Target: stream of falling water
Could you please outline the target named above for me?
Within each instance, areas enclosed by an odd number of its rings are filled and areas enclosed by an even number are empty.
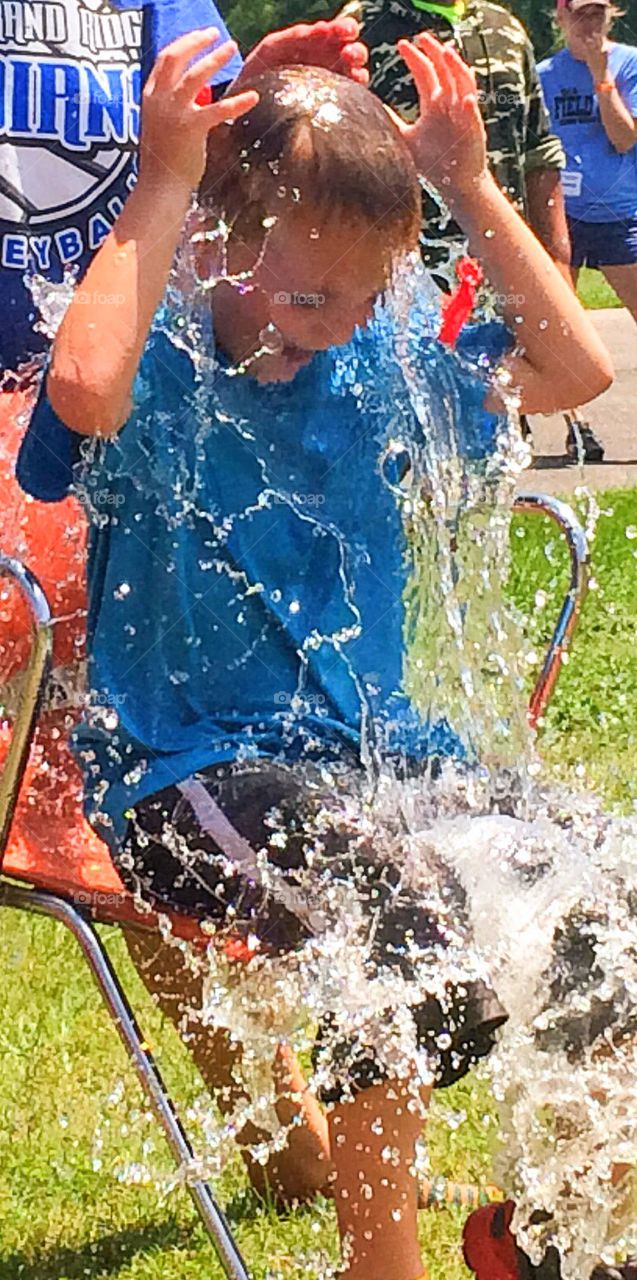
[[[395,336],[389,357],[401,368],[412,406],[377,443],[377,467],[400,512],[408,556],[404,689],[419,715],[450,724],[465,744],[465,759],[418,777],[404,777],[394,758],[386,759],[369,689],[360,688],[366,773],[360,792],[323,806],[306,835],[315,855],[294,886],[313,925],[312,936],[290,956],[262,957],[240,967],[215,947],[190,962],[204,967],[205,1001],[197,1015],[206,1026],[228,1028],[245,1047],[240,1073],[246,1096],[224,1120],[203,1105],[198,1110],[203,1142],[196,1172],[219,1173],[233,1148],[234,1138],[249,1120],[268,1136],[253,1145],[254,1158],[263,1162],[287,1141],[287,1130],[276,1118],[268,1063],[281,1040],[309,1056],[318,1025],[338,1009],[338,1038],[372,1037],[377,1058],[391,1075],[413,1079],[413,1088],[432,1079],[427,1053],[416,1046],[413,1020],[406,1010],[424,984],[444,1003],[447,987],[489,977],[510,1017],[485,1067],[500,1105],[503,1139],[497,1175],[516,1200],[519,1239],[537,1261],[549,1243],[562,1250],[564,1280],[583,1280],[598,1257],[637,1248],[637,1212],[630,1175],[613,1186],[612,1167],[632,1165],[637,1149],[637,824],[607,816],[594,797],[569,794],[546,781],[527,725],[523,690],[530,657],[516,616],[502,593],[508,561],[508,528],[516,480],[527,459],[516,428],[515,399],[486,456],[467,435],[459,406],[444,384],[432,393],[432,347],[423,347],[423,319],[432,337],[439,321],[436,293],[421,267],[411,261],[376,312],[375,322]],[[208,519],[214,545],[209,572],[233,579],[237,609],[262,587],[230,566],[226,550],[232,529],[198,508],[197,472],[210,434],[223,429],[249,439],[262,476],[257,508],[282,503],[323,537],[321,512],[277,484],[267,452],[220,386],[219,371],[210,346],[209,280],[194,289],[195,271],[186,243],[169,288],[159,327],[197,363],[199,415],[191,474],[179,473],[165,520]],[[369,840],[439,922],[442,941],[420,948],[406,935],[410,972],[369,967],[370,925],[348,878],[325,880],[324,834],[336,825],[354,847]],[[299,647],[299,684],[285,712],[292,722],[307,709],[304,650],[330,644],[347,661],[347,644],[356,636],[355,559],[343,544],[337,588],[343,607],[334,633],[308,635]],[[368,409],[377,372],[356,340],[336,356],[335,372]],[[326,1043],[315,1060],[309,1084],[316,1093],[347,1084],[347,1074]],[[69,294],[35,281],[36,295],[53,333]],[[272,894],[285,896],[287,885],[261,860],[258,868]],[[118,713],[111,707],[96,711],[105,729],[117,727]],[[321,782],[336,794],[337,778],[325,764]],[[276,330],[262,334],[262,351],[276,350]],[[249,519],[254,508],[236,511],[231,525]],[[220,382],[237,385],[250,365]],[[111,517],[93,503],[91,514],[98,521]]]

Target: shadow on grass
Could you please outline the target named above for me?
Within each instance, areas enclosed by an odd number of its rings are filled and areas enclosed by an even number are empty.
[[[8,1255],[0,1255],[0,1277],[4,1280],[85,1280],[89,1277],[104,1279],[114,1276],[138,1254],[160,1249],[192,1248],[192,1231],[175,1220],[167,1218],[165,1221],[137,1228],[126,1229],[83,1244],[77,1248],[62,1246],[40,1253],[15,1252]]]
[[[574,463],[565,455],[534,455],[531,470],[560,469],[568,469],[576,473],[579,465]],[[601,468],[614,466],[629,467],[637,465],[637,458],[619,459],[606,457],[602,460],[591,464],[583,464],[588,466],[592,465]]]
[[[224,1206],[224,1213],[229,1225],[233,1230],[243,1224],[259,1217],[282,1223],[288,1220],[295,1222],[303,1215],[313,1218],[318,1210],[325,1211],[331,1203],[331,1199],[322,1195],[317,1195],[310,1203],[290,1204],[286,1205],[277,1200],[275,1196],[267,1193],[264,1197],[247,1185],[238,1188]],[[4,1279],[0,1272],[0,1280]]]

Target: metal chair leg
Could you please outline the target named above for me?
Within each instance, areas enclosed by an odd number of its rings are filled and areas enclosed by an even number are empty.
[[[548,517],[557,525],[565,539],[570,559],[570,582],[557,622],[531,696],[528,713],[529,722],[532,728],[536,727],[547,707],[560,674],[563,660],[574,634],[588,585],[588,547],[585,533],[570,507],[558,499],[543,494],[519,493],[512,508],[515,513],[531,512]]]
[[[7,579],[17,584],[30,610],[33,626],[33,642],[25,671],[20,703],[20,710],[15,722],[8,752],[0,778],[0,870],[7,845],[20,790],[22,784],[35,731],[42,697],[51,662],[53,621],[48,601],[37,579],[21,562],[0,554],[0,579]]]
[[[194,1158],[194,1153],[150,1051],[146,1047],[130,1006],[104,947],[95,929],[72,904],[57,896],[23,888],[8,881],[0,884],[0,900],[6,905],[48,916],[62,923],[73,933],[94,976],[106,1006],[117,1029],[142,1087],[163,1130],[178,1167],[190,1164]],[[215,1200],[207,1183],[199,1178],[186,1184],[200,1218],[215,1248],[227,1280],[250,1280],[247,1269],[222,1210]]]

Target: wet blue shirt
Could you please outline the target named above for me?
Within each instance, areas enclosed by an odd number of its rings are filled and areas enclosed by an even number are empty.
[[[134,413],[116,440],[82,440],[59,422],[42,396],[22,447],[17,474],[24,488],[42,500],[61,498],[73,480],[91,513],[89,645],[95,713],[80,734],[81,755],[94,806],[108,816],[103,834],[112,840],[124,832],[124,813],[134,801],[216,762],[257,754],[294,760],[360,754],[362,738],[370,750],[417,756],[463,751],[448,726],[425,724],[401,690],[404,653],[404,594],[410,570],[402,510],[417,457],[429,432],[450,439],[480,468],[503,422],[483,410],[487,369],[509,342],[501,324],[479,326],[464,336],[462,359],[423,337],[413,373],[423,393],[419,421],[394,352],[388,315],[381,314],[346,347],[321,353],[288,384],[259,385],[247,375],[233,377],[219,358],[197,368],[177,337],[156,326],[147,345],[135,387]]]
[[[77,0],[59,0],[56,4],[0,5],[0,339],[0,369],[15,369],[18,363],[45,346],[45,338],[33,330],[37,315],[24,278],[27,269],[57,283],[67,267],[82,273],[109,232],[135,180],[142,86],[160,50],[175,38],[197,28],[216,25],[225,37],[226,29],[212,0],[146,0],[145,4],[116,0],[85,4]],[[237,55],[217,79],[224,85],[235,77],[242,63]]]
[[[566,166],[561,175],[568,216],[579,220],[605,223],[637,217],[637,145],[621,155],[612,144],[601,121],[598,98],[590,70],[584,62],[575,59],[566,48],[540,63],[538,68],[553,130],[560,137],[566,156]],[[619,93],[630,114],[637,119],[637,48],[614,43],[610,47],[608,63],[609,74],[615,79]]]

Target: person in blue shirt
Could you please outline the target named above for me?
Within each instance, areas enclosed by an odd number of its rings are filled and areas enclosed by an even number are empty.
[[[572,269],[576,280],[580,267],[589,266],[600,270],[637,321],[637,48],[614,42],[610,37],[613,20],[620,12],[609,0],[566,0],[558,5],[558,20],[567,46],[539,64],[539,72],[554,132],[560,137],[567,157],[562,179],[572,245]]]
[[[0,375],[14,372],[36,352],[46,350],[47,338],[37,327],[38,314],[25,275],[33,272],[47,281],[60,282],[66,269],[80,277],[112,228],[136,180],[141,92],[159,52],[180,35],[213,23],[224,40],[228,34],[213,0],[146,0],[132,5],[128,0],[102,0],[90,4],[64,0],[57,4],[0,6],[0,304],[3,320],[0,330]],[[310,24],[268,34],[248,57],[265,66],[277,62],[317,62],[356,76],[364,73],[365,50],[356,38],[356,23]],[[215,91],[219,96],[239,73],[243,62],[238,51],[215,79]]]
[[[89,567],[89,645],[94,708],[77,739],[91,820],[105,837],[125,881],[148,901],[197,915],[259,958],[299,950],[331,935],[342,901],[359,912],[353,938],[366,954],[365,981],[411,992],[408,1003],[354,1033],[335,1006],[321,1020],[316,1051],[331,1109],[328,1124],[286,1055],[274,1063],[283,1117],[297,1120],[287,1148],[267,1163],[270,1185],[281,1198],[298,1199],[332,1180],[348,1280],[416,1280],[424,1274],[416,1227],[415,1151],[429,1090],[422,1076],[422,1050],[437,1085],[449,1085],[490,1049],[505,1012],[481,977],[440,987],[431,963],[462,927],[461,887],[444,882],[424,900],[408,889],[369,831],[368,780],[384,760],[399,774],[466,750],[450,725],[428,721],[404,690],[405,596],[410,570],[403,491],[429,432],[448,429],[471,468],[483,468],[503,425],[501,398],[489,375],[500,365],[530,411],[549,411],[601,393],[612,377],[608,356],[566,282],[490,176],[474,77],[455,52],[427,36],[398,46],[418,85],[422,116],[411,126],[394,120],[362,85],[325,71],[295,67],[244,78],[240,92],[204,105],[200,90],[234,54],[232,43],[206,55],[212,34],[205,30],[175,42],[158,59],[145,91],[139,182],[66,313],[17,467],[21,485],[37,498],[55,501],[74,483],[93,515]],[[521,271],[529,282],[513,348],[502,324],[468,331],[456,355],[428,334],[418,307],[401,316],[378,304],[404,255],[414,268],[421,217],[420,173],[442,188],[501,294],[510,295]],[[179,950],[139,937],[128,944],[144,978],[175,1022],[189,1024],[193,1054],[224,1109],[236,1105],[238,1045],[195,1023],[202,995]],[[197,269],[190,267],[182,230],[197,190],[202,220],[188,226]],[[407,1059],[391,1038],[406,1026],[411,1039]],[[247,1125],[239,1139],[248,1147],[260,1134]],[[407,374],[399,356],[407,339],[412,354]],[[568,360],[558,352],[564,327],[569,331]],[[390,1133],[391,1172],[382,1154]],[[362,825],[347,833],[351,812]]]
[[[182,33],[215,22],[224,38],[228,36],[212,0],[179,0],[133,5],[117,0],[96,6],[65,0],[56,6],[5,6],[0,21],[0,69],[3,109],[0,125],[0,300],[3,322],[0,334],[0,369],[13,371],[34,352],[45,349],[46,337],[34,328],[38,316],[24,275],[30,270],[52,281],[61,281],[65,267],[82,274],[113,225],[135,181],[142,86],[160,50]],[[232,66],[223,70],[225,85],[241,70],[241,58],[236,55]]]

